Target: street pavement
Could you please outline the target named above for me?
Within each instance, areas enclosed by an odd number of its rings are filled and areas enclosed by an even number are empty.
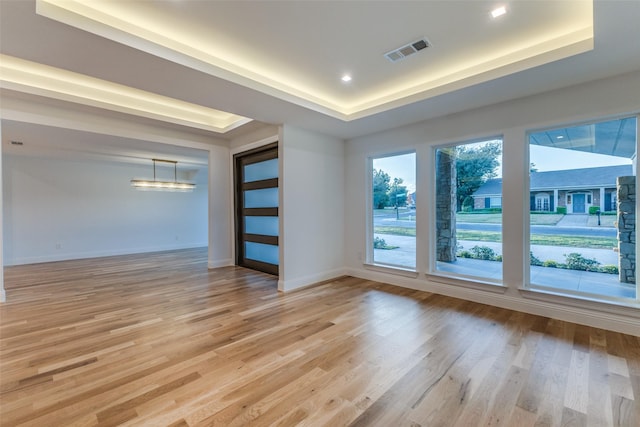
[[[577,226],[547,225],[530,225],[530,231],[532,234],[565,235],[591,237],[616,237],[616,229],[612,227],[601,226],[599,227]],[[462,230],[499,232],[503,229],[501,224],[479,223],[467,223],[457,221],[456,228]],[[374,217],[374,226],[389,226],[407,228],[415,228],[415,220],[401,219],[396,221],[395,217]]]

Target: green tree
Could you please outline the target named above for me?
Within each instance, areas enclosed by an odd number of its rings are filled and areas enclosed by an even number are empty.
[[[473,146],[461,145],[456,147],[456,173],[457,195],[457,210],[460,211],[466,197],[470,196],[484,183],[488,180],[496,176],[496,170],[500,163],[498,159],[501,153],[501,143],[495,142],[486,144],[479,146]]]
[[[373,169],[373,205],[374,209],[382,209],[387,206],[389,206],[389,193],[391,177],[388,174],[381,170]]]
[[[402,207],[406,206],[407,202],[407,187],[403,185],[403,178],[393,178],[393,183],[389,187],[388,198],[390,205],[395,206]]]

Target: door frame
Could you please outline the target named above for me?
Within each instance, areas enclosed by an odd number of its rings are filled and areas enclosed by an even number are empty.
[[[244,242],[248,241],[279,246],[279,236],[250,235],[244,232],[244,217],[253,215],[279,217],[279,207],[269,208],[244,208],[243,199],[243,191],[247,190],[267,188],[279,188],[279,178],[275,178],[247,183],[243,183],[243,165],[255,163],[278,158],[278,141],[257,148],[233,154],[234,174],[234,214],[235,256],[236,265],[253,269],[275,275],[279,275],[279,266],[255,260],[245,258]],[[248,158],[252,158],[250,163],[243,162]]]

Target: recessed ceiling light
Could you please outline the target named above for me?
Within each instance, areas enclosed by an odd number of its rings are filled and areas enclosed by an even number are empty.
[[[506,8],[505,6],[501,6],[491,11],[491,14],[493,18],[497,18],[505,14],[506,14]]]
[[[341,80],[346,83],[350,82],[352,79],[352,77],[350,75],[346,74],[341,77]]]
[[[559,135],[555,137],[557,138],[555,139],[562,139],[565,137],[561,135]]]

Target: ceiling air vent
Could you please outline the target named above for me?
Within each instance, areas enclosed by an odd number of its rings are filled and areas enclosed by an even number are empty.
[[[384,55],[389,61],[393,62],[397,62],[422,50],[431,46],[429,42],[426,38],[422,38],[392,51],[388,52]]]

